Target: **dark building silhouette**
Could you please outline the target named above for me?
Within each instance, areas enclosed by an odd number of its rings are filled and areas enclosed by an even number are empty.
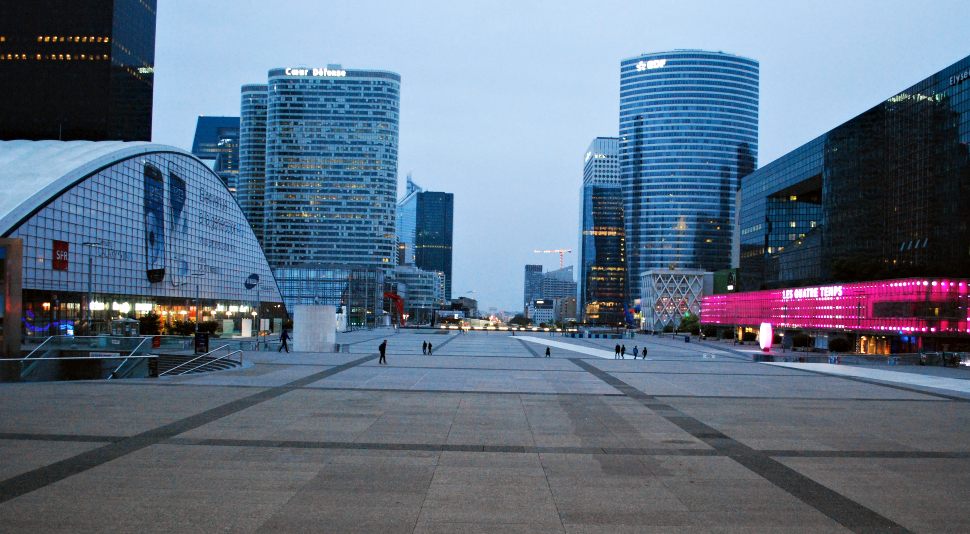
[[[239,167],[240,117],[210,116],[199,116],[192,148],[192,153],[210,165],[214,172],[221,177],[231,191],[236,192]]]
[[[129,141],[147,141],[151,139],[156,7],[156,0],[0,0],[0,139],[122,140]]]
[[[452,255],[454,194],[450,193],[424,191],[408,177],[407,195],[398,204],[396,228],[398,247],[397,255],[399,265],[414,265],[423,271],[435,271],[445,273],[445,299],[450,301],[452,292]]]
[[[970,122],[970,56],[896,95],[747,176],[742,182],[740,265],[742,290],[751,290],[835,282],[851,282],[920,276],[965,276],[970,270],[970,161],[966,132],[961,136],[960,127]]]

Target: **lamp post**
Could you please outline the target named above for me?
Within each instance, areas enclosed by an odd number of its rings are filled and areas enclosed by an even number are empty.
[[[199,325],[201,316],[200,313],[200,285],[198,281],[196,283],[196,290],[195,305],[196,309],[195,326],[195,333],[199,333]],[[205,276],[206,273],[197,272],[195,273],[190,273],[188,276],[196,278],[200,277]]]
[[[91,330],[91,322],[92,318],[91,307],[93,288],[93,249],[88,256],[87,299],[85,309],[85,320],[86,326],[89,334]],[[81,247],[88,247],[92,249],[102,248],[103,246],[101,242],[83,242]]]

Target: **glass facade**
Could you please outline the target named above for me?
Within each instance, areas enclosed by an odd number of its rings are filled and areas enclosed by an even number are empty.
[[[266,256],[277,273],[287,303],[315,299],[321,303],[339,305],[334,292],[323,287],[330,278],[313,279],[316,271],[364,270],[375,285],[367,294],[371,311],[379,310],[384,278],[394,266],[400,75],[378,70],[346,70],[337,64],[322,68],[280,68],[269,70],[268,85],[246,85],[242,90],[239,198],[242,206],[261,239]]]
[[[194,155],[207,162],[216,174],[220,176],[232,192],[236,193],[239,163],[240,117],[200,116],[198,119],[192,149]]]
[[[120,145],[107,166],[101,157],[91,174],[70,174],[63,189],[19,215],[16,209],[4,219],[4,236],[23,240],[23,281],[24,327],[28,335],[45,335],[83,319],[89,292],[92,298],[89,308],[95,321],[126,315],[138,316],[151,311],[183,319],[196,317],[196,298],[200,299],[202,319],[237,319],[259,306],[263,317],[284,315],[281,296],[267,262],[240,209],[221,180],[191,154],[158,145],[141,144],[133,148]],[[5,167],[2,173],[8,182],[24,171]],[[74,143],[42,142],[29,144],[70,145]],[[23,194],[34,203],[38,195]],[[0,155],[11,148],[0,145]]]
[[[741,186],[740,281],[743,290],[753,290],[835,282],[846,282],[918,276],[966,276],[970,268],[970,174],[970,56],[891,97],[880,104],[745,177]]]
[[[624,322],[624,309],[626,282],[623,200],[618,161],[619,139],[599,137],[592,142],[585,155],[583,184],[581,194],[581,221],[578,308],[583,322],[594,324],[620,324]]]
[[[623,60],[620,67],[619,159],[625,206],[625,234],[628,280],[638,280],[642,272],[673,267],[713,271],[730,267],[736,193],[740,178],[754,169],[757,156],[758,136],[759,67],[755,60],[724,53],[695,50],[679,50],[670,52],[650,53]],[[629,292],[634,299],[641,297],[636,283],[629,283]]]
[[[405,310],[409,316],[407,320],[408,324],[426,324],[431,322],[435,311],[445,307],[445,278],[444,273],[424,270],[408,265],[395,267],[394,277],[399,287],[398,294],[403,298]]]
[[[541,290],[543,275],[543,269],[542,265],[533,265],[532,264],[524,266],[524,287],[523,310],[527,309],[530,304],[537,299],[541,298]]]
[[[453,194],[440,192],[422,192],[417,194],[417,202],[415,232],[415,264],[419,269],[444,273],[445,279],[444,299],[450,300],[452,293],[452,249],[453,227]]]
[[[239,152],[240,164],[237,181],[236,197],[258,240],[263,244],[264,226],[264,201],[266,174],[266,130],[267,108],[267,85],[253,84],[243,86],[241,90],[240,144]]]
[[[0,139],[121,140],[151,140],[156,0],[5,0],[0,5]]]

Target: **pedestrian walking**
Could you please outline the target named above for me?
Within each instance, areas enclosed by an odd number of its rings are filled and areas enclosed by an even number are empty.
[[[281,344],[278,350],[278,352],[285,350],[288,354],[289,351],[287,342],[289,338],[288,330],[284,327],[281,332],[280,338]]]
[[[621,359],[625,359],[626,349],[625,344],[621,346]]]
[[[427,355],[427,349],[428,345],[427,341],[423,341],[422,346],[422,353],[425,355]]]
[[[648,351],[646,347],[642,350],[642,359],[645,360],[646,360]]]
[[[551,357],[551,351],[550,347],[547,346],[545,350],[545,357]]]
[[[428,355],[432,355],[432,343],[430,342],[428,342],[427,347],[427,353]]]
[[[633,349],[633,359],[637,359],[639,352],[638,346],[635,345]]]
[[[615,347],[614,359],[619,359],[621,346],[618,344],[616,344]]]
[[[379,364],[386,364],[386,354],[387,340],[385,339],[379,346],[379,354],[380,352]]]

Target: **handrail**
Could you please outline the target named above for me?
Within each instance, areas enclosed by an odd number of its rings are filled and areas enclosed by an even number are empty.
[[[208,356],[217,351],[224,349],[228,349],[229,345],[227,344],[213,349],[208,352],[191,359],[176,366],[164,372],[159,374],[159,377],[163,376],[181,367],[189,364],[201,358]]]
[[[98,360],[124,359],[133,358],[140,358],[144,359],[157,358],[158,356],[148,354],[150,355],[134,356],[100,356],[93,358],[89,356],[71,357],[41,357],[33,358],[32,361],[51,361],[74,360],[83,360],[87,361]],[[23,358],[0,358],[0,361],[23,361]]]
[[[235,350],[237,351],[232,351],[221,357],[202,363],[190,369],[179,374],[187,374],[203,366],[211,364],[216,362],[230,357],[235,354],[240,354],[244,351],[240,350]],[[242,363],[242,359],[240,355],[240,364]]]
[[[110,373],[107,378],[109,380],[115,377],[118,372],[125,364],[141,347],[147,341],[151,338],[145,336],[143,339],[121,363],[121,364]]]
[[[19,359],[25,360],[31,358],[32,355],[39,350],[45,345],[51,341],[56,336],[49,336],[39,345],[24,357]]]

